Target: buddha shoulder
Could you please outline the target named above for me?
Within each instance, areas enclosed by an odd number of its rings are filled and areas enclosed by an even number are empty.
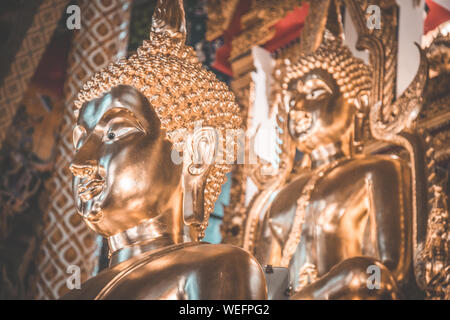
[[[92,299],[96,298],[107,299],[266,299],[266,292],[264,275],[259,265],[253,257],[245,251],[235,246],[222,244],[216,245],[204,243],[188,246],[180,245],[167,252],[158,252],[148,255],[143,254],[102,272],[96,277],[82,284],[78,294],[66,296],[70,299]]]

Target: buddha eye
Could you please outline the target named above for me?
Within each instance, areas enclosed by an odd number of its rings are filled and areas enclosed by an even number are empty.
[[[102,141],[106,143],[112,143],[136,133],[140,132],[146,135],[146,132],[138,121],[131,112],[120,108],[113,108],[108,112],[104,115],[100,122],[101,124],[99,129],[98,134],[102,136]]]
[[[127,125],[115,124],[110,127],[105,136],[103,140],[106,141],[116,141],[129,135],[135,132],[141,131],[137,128],[133,126]]]
[[[311,100],[315,100],[319,98],[327,92],[328,91],[322,88],[317,88],[319,89],[314,89],[308,92],[306,96],[306,99]]]
[[[111,132],[107,134],[107,136],[109,140],[114,140],[116,136],[115,133]]]
[[[330,88],[322,79],[318,78],[314,78],[309,80],[305,83],[305,89],[306,99],[309,100],[316,100],[323,97],[326,93],[332,94],[332,90]]]

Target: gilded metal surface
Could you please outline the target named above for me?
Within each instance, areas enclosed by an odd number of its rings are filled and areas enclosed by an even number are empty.
[[[367,1],[346,1],[359,35],[358,48],[368,48],[373,73],[357,78],[357,73],[365,69],[363,64],[353,66],[344,51],[326,61],[337,49],[316,50],[314,39],[321,35],[320,23],[314,28],[315,34],[304,37],[303,50],[299,55],[300,43],[282,51],[277,62],[274,104],[283,104],[289,112],[287,118],[279,108],[281,118],[288,119],[285,127],[299,150],[304,152],[306,157],[302,168],[278,194],[266,214],[252,211],[267,206],[268,197],[261,193],[262,204],[255,205],[249,212],[249,219],[253,219],[253,223],[247,223],[245,248],[253,252],[261,263],[288,266],[296,293],[293,299],[316,298],[323,299],[424,297],[438,299],[448,297],[448,211],[442,189],[436,162],[446,163],[440,152],[446,153],[441,139],[447,134],[441,129],[448,124],[445,105],[448,93],[440,94],[438,82],[427,88],[426,100],[434,102],[428,106],[443,110],[438,117],[429,109],[421,113],[427,80],[428,68],[425,52],[421,50],[421,62],[415,78],[400,98],[394,101],[395,90],[397,7],[394,1],[379,1],[384,21],[381,30],[370,30],[365,27]],[[370,291],[366,286],[367,266],[378,265],[383,273],[381,290]],[[433,67],[431,71],[440,70],[439,82],[448,83],[442,70],[446,70],[446,58]],[[370,155],[371,152],[385,153],[396,146],[400,147],[403,159],[387,155]],[[445,57],[445,39],[436,42],[441,48],[428,51],[428,57],[433,52]],[[273,183],[275,193],[286,182]],[[434,130],[435,139],[426,130]],[[355,77],[346,83],[345,76]],[[364,83],[362,91],[356,87]],[[422,121],[416,117],[424,113]],[[256,220],[263,215],[263,223]],[[366,155],[354,155],[363,151]],[[335,61],[331,68],[329,61]]]
[[[310,7],[306,19],[303,32],[302,30],[300,49],[299,47],[300,53],[311,53],[315,51],[320,45],[322,40],[322,36],[325,29],[330,4],[332,0],[315,0],[310,2]]]
[[[83,88],[76,102],[77,125],[74,130],[74,142],[77,152],[70,168],[74,175],[73,190],[78,210],[89,227],[109,240],[112,267],[82,285],[81,291],[72,292],[65,298],[100,299],[263,299],[267,297],[263,271],[257,261],[242,249],[228,245],[212,245],[189,241],[201,239],[209,216],[230,166],[212,158],[220,149],[224,159],[229,160],[228,148],[224,148],[225,129],[237,129],[240,123],[233,94],[209,72],[202,68],[192,49],[184,44],[183,7],[181,1],[159,1],[153,19],[150,40],[145,42],[136,55],[112,65],[93,77]],[[178,151],[182,154],[178,159],[174,156]]]
[[[275,29],[273,26],[289,12],[293,10],[296,6],[300,6],[303,0],[287,0],[274,2],[269,0],[259,0],[253,2],[249,12],[242,16],[241,22],[245,31],[233,39],[232,44],[232,49],[230,55],[230,60],[232,61],[239,56],[251,50],[252,47],[263,44],[275,36]]]
[[[368,17],[367,8],[374,3],[370,3],[364,0],[344,0],[345,4],[348,8],[350,15],[358,33],[358,40],[355,47],[360,50],[367,50],[369,53],[369,58],[373,71],[373,76],[372,91],[370,97],[370,105],[373,106],[381,102],[380,108],[382,111],[383,120],[388,120],[391,115],[395,115],[399,112],[393,106],[395,96],[397,61],[398,54],[397,53],[398,42],[397,38],[398,30],[398,6],[394,0],[380,0],[375,3],[380,7],[382,17],[379,29],[375,28],[371,29],[367,28],[367,21]],[[364,123],[361,134],[365,144],[372,139],[368,124]]]
[[[429,74],[430,79],[427,84],[424,96],[424,105],[416,124],[424,134],[427,147],[426,153],[427,185],[429,195],[428,200],[429,213],[425,246],[421,253],[420,259],[425,285],[425,289],[428,299],[450,299],[450,279],[449,275],[450,267],[449,247],[450,243],[450,234],[449,230],[450,220],[448,208],[448,180],[449,174],[448,167],[449,161],[450,111],[448,107],[450,98],[448,88],[450,77],[448,70],[449,41],[450,35],[434,34],[434,39],[425,50],[430,64]]]
[[[280,54],[274,77],[277,81],[274,90],[273,104],[278,104],[278,117],[283,151],[281,157],[282,167],[276,181],[265,188],[273,192],[281,187],[286,181],[291,173],[295,152],[293,152],[289,136],[289,126],[293,126],[293,122],[289,123],[285,105],[289,105],[290,93],[298,89],[299,91],[310,90],[311,86],[324,86],[322,90],[332,90],[318,79],[308,79],[307,86],[303,87],[305,83],[293,81],[288,89],[288,83],[317,68],[326,70],[338,83],[340,91],[345,99],[355,98],[359,94],[361,98],[355,101],[358,107],[357,115],[365,111],[363,105],[367,105],[367,97],[371,81],[369,69],[360,67],[359,61],[352,56],[349,50],[339,45],[339,41],[332,41],[333,35],[327,31],[325,35],[326,41],[320,46],[315,54],[308,54],[298,57],[298,44],[291,47]],[[244,248],[250,251],[259,232],[257,224],[261,224],[258,220],[262,208],[267,201],[269,194],[264,190],[258,197],[255,204],[248,209],[248,219],[244,242]],[[310,114],[300,111],[290,116],[299,118],[299,129],[307,129],[311,124],[312,118]],[[322,139],[327,140],[327,126],[320,133]],[[283,61],[289,61],[286,65]],[[306,96],[309,92],[303,92]]]
[[[264,277],[258,264],[244,251],[230,245],[215,245],[191,242],[182,244],[167,246],[141,254],[121,263],[102,272],[96,277],[83,284],[80,290],[73,291],[65,299],[153,299],[221,299],[225,300],[236,299],[262,299],[266,298]]]
[[[288,131],[286,126],[287,116],[286,110],[281,105],[281,94],[282,89],[279,81],[275,81],[272,85],[271,91],[272,95],[270,104],[271,112],[277,110],[277,128],[279,156],[280,162],[278,171],[273,173],[274,177],[270,180],[260,182],[258,176],[251,173],[260,171],[263,164],[258,165],[251,171],[250,176],[255,184],[260,185],[259,190],[254,196],[246,209],[246,225],[243,238],[243,247],[248,250],[252,251],[254,247],[256,238],[258,237],[264,216],[273,194],[279,191],[281,187],[296,175],[296,171],[294,162],[295,152],[295,146],[291,143]],[[308,12],[305,23],[300,42],[291,44],[286,48],[282,48],[278,49],[275,70],[275,78],[279,77],[282,68],[285,61],[289,61],[293,57],[297,56],[301,53],[305,54],[314,52],[318,48],[321,43],[323,35],[325,29],[325,25],[332,26],[331,22],[327,23],[328,11],[335,12],[333,15],[333,22],[338,19],[337,8],[333,2],[327,0],[325,1],[310,1]],[[332,29],[341,30],[337,27]],[[328,59],[328,64],[332,60]]]
[[[425,269],[424,273],[426,288],[427,298],[432,299],[442,299],[446,300],[450,299],[449,276],[450,271],[449,254],[450,250],[449,213],[447,204],[448,200],[446,195],[441,186],[435,185],[433,187],[434,194],[432,206],[428,220],[428,231],[427,238],[421,259],[425,262]]]
[[[369,42],[380,43],[376,46],[367,46],[371,54],[371,59],[375,69],[381,70],[380,76],[375,77],[375,88],[379,87],[379,97],[371,111],[370,120],[371,135],[380,141],[384,141],[393,145],[398,145],[407,151],[412,170],[412,188],[413,230],[411,235],[413,239],[413,261],[416,282],[427,295],[427,298],[443,298],[448,290],[448,281],[430,281],[429,273],[431,268],[438,279],[448,266],[448,254],[440,256],[437,263],[431,252],[445,252],[444,246],[436,247],[431,246],[432,239],[441,237],[446,240],[439,242],[448,246],[448,232],[439,233],[447,227],[433,227],[436,220],[443,222],[442,226],[448,225],[448,217],[436,219],[435,214],[436,210],[433,203],[443,203],[435,191],[442,182],[437,179],[437,154],[428,131],[442,125],[446,122],[445,111],[442,116],[435,114],[425,121],[421,122],[418,116],[422,111],[422,105],[424,104],[423,91],[434,91],[437,96],[440,90],[436,82],[432,85],[426,87],[428,72],[432,76],[439,74],[441,66],[445,70],[446,63],[444,58],[440,66],[432,57],[435,50],[427,50],[428,60],[425,56],[425,52],[421,50],[421,62],[416,76],[411,84],[395,102],[391,100],[393,79],[393,63],[389,62],[392,48],[396,48],[394,39],[396,33],[392,31],[386,32],[369,35]],[[391,28],[396,25],[395,14],[395,4],[386,1],[381,3],[383,14],[387,13],[389,20],[393,21]],[[441,36],[436,45],[442,48],[445,41]],[[433,62],[429,71],[427,63],[429,58]],[[446,212],[442,205],[437,212]],[[443,75],[441,81],[445,83],[447,76]],[[376,97],[376,89],[372,95]],[[430,110],[425,110],[425,115]]]
[[[168,210],[174,210],[169,207],[181,199],[171,199],[178,189],[182,168],[171,160],[171,145],[160,128],[160,121],[145,97],[132,87],[120,85],[111,89],[101,98],[91,100],[83,105],[79,113],[77,124],[74,129],[74,144],[77,151],[69,169],[73,174],[73,189],[77,210],[91,229],[105,237],[110,237],[131,228]],[[169,228],[177,230],[176,235],[181,234],[182,228],[179,224]],[[129,210],[129,214],[123,213]]]
[[[234,78],[231,85],[241,109],[240,115],[243,120],[243,130],[251,128],[251,119],[249,115],[253,106],[254,85],[251,74],[255,69],[251,48],[264,43],[275,35],[274,25],[296,7],[302,5],[303,0],[285,0],[276,2],[270,1],[253,1],[249,12],[242,16],[241,20],[243,32],[233,39],[230,60],[232,67]],[[230,195],[230,203],[225,209],[224,217],[221,229],[223,242],[238,245],[248,249],[247,244],[250,244],[249,238],[253,233],[247,230],[254,230],[254,219],[248,219],[250,210],[255,216],[259,214],[267,199],[273,192],[280,181],[284,181],[283,176],[288,170],[289,165],[282,162],[283,168],[275,181],[261,183],[259,191],[250,204],[246,205],[245,201],[247,189],[248,178],[251,178],[258,185],[259,179],[255,177],[254,173],[259,171],[260,165],[237,165],[232,168],[232,181]],[[247,138],[245,149],[246,158],[250,153],[248,139]],[[286,150],[286,145],[281,145],[282,150]],[[284,158],[285,153],[281,153]]]
[[[207,13],[208,17],[207,24],[206,40],[212,41],[221,36],[228,27],[233,17],[236,8],[240,0],[211,0],[207,2]]]
[[[441,74],[450,73],[450,45],[449,41],[450,35],[448,32],[445,36],[441,30],[450,28],[450,20],[438,27],[437,34],[434,33],[434,31],[430,32],[432,35],[432,37],[426,37],[422,44],[428,42],[427,49],[427,57],[429,61],[430,67],[430,76],[431,78]]]
[[[300,171],[299,176],[286,185],[275,198],[263,223],[261,234],[257,240],[255,254],[261,263],[285,266],[289,268],[295,293],[293,299],[401,298],[401,286],[410,280],[412,271],[413,211],[411,172],[408,163],[398,158],[385,155],[353,155],[351,147],[355,116],[359,113],[367,114],[370,106],[371,81],[369,69],[343,46],[340,40],[325,32],[321,46],[314,53],[290,58],[278,72],[278,80],[281,84],[281,103],[288,110],[287,127],[293,143],[310,159],[310,167]],[[381,271],[380,290],[370,290],[367,286],[367,268],[371,265],[377,265]]]
[[[366,141],[365,153],[376,152],[385,152],[394,145],[400,145],[406,150],[413,169],[413,207],[415,220],[413,224],[414,254],[414,266],[417,282],[426,294],[427,299],[445,299],[449,293],[449,278],[442,275],[447,272],[449,264],[448,252],[447,248],[450,241],[448,234],[448,227],[449,223],[448,210],[442,200],[442,192],[435,192],[447,184],[447,179],[444,167],[448,166],[448,149],[442,139],[447,135],[450,121],[448,107],[448,87],[449,79],[447,69],[448,37],[438,33],[434,34],[435,42],[427,36],[428,48],[421,52],[421,64],[414,81],[398,100],[393,103],[387,103],[390,99],[384,99],[385,103],[378,103],[372,110],[372,119],[370,123],[372,135],[379,140],[375,141]],[[381,59],[377,50],[372,50],[368,47],[372,54],[371,60],[378,61],[377,66],[382,67]],[[384,72],[392,75],[393,65],[386,60],[384,64]],[[389,92],[389,82],[380,82],[385,92]],[[389,46],[387,42],[383,40],[384,50],[388,50]],[[386,38],[393,37],[383,33],[379,35]],[[429,70],[425,61],[429,61]],[[427,73],[431,79],[427,82]]]
[[[174,31],[179,29],[167,28],[160,32],[161,25],[159,20],[152,20],[152,30],[149,41],[145,41],[136,54],[127,59],[123,59],[97,74],[84,86],[75,103],[77,108],[76,113],[83,103],[99,97],[112,88],[120,84],[132,86],[145,95],[160,119],[162,128],[167,131],[168,137],[177,146],[183,143],[181,136],[185,130],[192,130],[198,125],[205,127],[213,127],[219,134],[217,144],[224,146],[227,129],[237,129],[240,123],[239,109],[234,100],[234,95],[230,92],[225,84],[216,79],[214,74],[203,69],[192,48],[184,45],[185,34]],[[220,188],[225,180],[225,175],[230,166],[216,161],[208,170],[205,179],[205,196],[204,207],[205,217],[198,223],[199,233],[203,232],[206,226],[205,222],[212,211],[215,202],[220,192]],[[227,149],[223,146],[225,159]]]

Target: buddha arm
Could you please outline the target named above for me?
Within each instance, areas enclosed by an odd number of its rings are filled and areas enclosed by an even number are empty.
[[[412,212],[411,207],[411,181],[409,169],[405,163],[400,160],[392,160],[381,161],[367,176],[366,181],[369,197],[369,210],[372,228],[371,234],[375,236],[376,246],[379,260],[392,272],[397,282],[401,282],[407,275],[410,269],[412,249],[411,239],[410,235],[412,234],[411,221]]]
[[[411,253],[411,240],[409,236],[411,227],[410,174],[407,167],[397,160],[390,159],[380,161],[366,175],[365,183],[367,190],[367,205],[371,222],[371,234],[376,247],[377,257],[351,257],[337,264],[326,274],[313,283],[305,287],[295,294],[291,299],[350,299],[354,298],[365,299],[375,298],[380,299],[398,299],[397,283],[403,280],[407,275],[410,269]],[[373,278],[374,266],[380,271],[379,287],[370,289]]]
[[[210,265],[206,266],[206,270],[197,274],[196,281],[192,281],[193,286],[199,286],[197,293],[189,287],[189,280],[187,281],[186,292],[188,299],[238,300],[242,299],[257,300],[267,299],[267,292],[264,274],[258,262],[246,252],[236,247],[228,246],[231,250],[227,253],[213,258]],[[197,296],[191,296],[191,292]]]
[[[372,258],[366,257],[354,257],[345,260],[339,263],[335,266],[326,274],[311,284],[306,286],[291,297],[292,300],[315,299],[319,300],[330,299],[398,299],[398,291],[396,282],[392,273],[388,268],[378,261]],[[368,268],[374,265],[379,268],[379,283],[374,277],[375,274],[370,273]]]

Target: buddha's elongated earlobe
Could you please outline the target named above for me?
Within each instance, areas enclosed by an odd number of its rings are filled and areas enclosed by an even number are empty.
[[[357,153],[361,153],[363,148],[364,130],[365,123],[367,123],[366,119],[368,107],[369,99],[367,94],[362,94],[353,99],[352,100],[356,110],[354,116],[354,124],[352,152]]]
[[[205,188],[209,172],[214,162],[216,153],[218,148],[218,135],[215,129],[211,127],[205,127],[203,128],[196,128],[186,139],[184,151],[184,160],[182,180],[183,194],[183,215],[185,224],[193,227],[195,234],[193,238],[199,241],[204,235],[204,231],[207,225],[210,213],[206,211],[204,205],[205,199]]]

